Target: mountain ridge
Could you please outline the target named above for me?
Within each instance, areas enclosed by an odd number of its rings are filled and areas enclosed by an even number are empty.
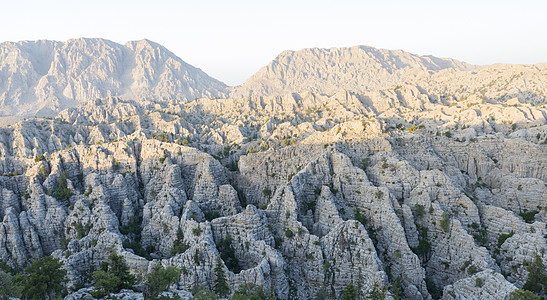
[[[101,38],[78,38],[63,42],[44,40],[35,41],[7,42],[0,44],[0,107],[5,116],[14,115],[32,116],[36,114],[52,116],[63,109],[91,99],[112,96],[122,96],[139,100],[154,98],[158,100],[189,100],[202,97],[220,97],[226,95],[226,85],[208,75],[198,68],[191,66],[162,46],[146,39],[127,43],[123,45]]]
[[[292,91],[299,92],[307,90],[320,93],[331,94],[341,89],[361,93],[373,90],[390,88],[408,77],[419,75],[422,71],[427,73],[449,68],[460,70],[467,70],[477,67],[451,58],[440,58],[432,56],[420,56],[401,50],[394,50],[380,49],[368,46],[352,46],[354,47],[328,48],[305,48],[297,51],[287,50],[282,52],[266,66],[262,68],[241,85],[230,88],[232,97],[239,97],[251,95],[265,95],[280,94]]]
[[[482,93],[484,97],[507,100],[509,95],[523,102],[544,103],[547,95],[544,87],[547,83],[546,64],[520,65],[497,64],[484,66],[473,65],[450,58],[440,58],[430,55],[417,55],[401,50],[390,50],[364,46],[321,48],[306,48],[299,50],[285,50],[267,65],[261,68],[244,83],[238,86],[230,87],[185,62],[163,46],[147,39],[127,42],[123,45],[103,38],[76,38],[64,42],[45,40],[0,43],[0,122],[13,123],[14,119],[31,116],[53,116],[62,110],[98,98],[118,96],[134,100],[185,101],[203,97],[213,98],[282,95],[309,91],[320,94],[333,95],[341,91],[348,91],[359,94],[385,90],[409,83],[437,94],[449,87],[448,93],[462,98]],[[494,90],[487,87],[500,71],[509,83],[496,85]],[[463,84],[470,87],[463,91],[458,87]],[[525,81],[512,81],[520,75]]]

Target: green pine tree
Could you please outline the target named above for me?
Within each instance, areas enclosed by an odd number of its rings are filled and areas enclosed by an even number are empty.
[[[157,299],[158,295],[163,292],[167,290],[170,285],[178,282],[181,273],[179,269],[173,266],[166,267],[165,269],[160,267],[159,265],[156,265],[151,273],[146,275],[146,281],[144,285],[144,295],[145,299]]]
[[[511,292],[509,296],[509,300],[541,300],[541,298],[530,291],[521,289],[517,289],[512,292]]]
[[[0,299],[8,299],[12,297],[20,297],[21,291],[21,285],[17,282],[17,278],[14,274],[14,270],[8,265],[0,259]]]
[[[135,276],[129,273],[129,268],[123,257],[118,255],[115,253],[111,253],[107,262],[102,263],[99,270],[95,271],[93,274],[93,278],[95,282],[95,287],[97,291],[92,296],[101,298],[113,292],[118,292],[122,289],[131,289],[136,281]]]
[[[357,292],[355,288],[351,282],[344,290],[341,295],[341,300],[356,300],[357,298]]]
[[[214,270],[216,278],[214,284],[214,289],[215,293],[221,296],[225,296],[230,293],[230,288],[227,283],[226,278],[225,272],[223,266],[222,260],[218,257],[217,263]]]
[[[18,276],[19,281],[22,286],[22,298],[27,299],[54,299],[55,296],[60,294],[63,289],[63,284],[65,281],[66,270],[61,269],[62,263],[57,259],[50,256],[46,256],[41,259],[35,261],[25,269],[26,274]]]
[[[546,294],[547,284],[547,272],[544,264],[541,257],[536,254],[534,261],[528,267],[528,273],[529,271],[528,279],[523,288],[523,289],[531,291],[538,295],[542,296]]]

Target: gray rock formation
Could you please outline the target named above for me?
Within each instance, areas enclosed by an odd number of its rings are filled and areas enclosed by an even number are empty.
[[[343,50],[377,54],[374,59],[398,87],[384,90],[338,91],[319,91],[302,81],[304,91],[298,93],[293,85],[283,86],[279,94],[258,96],[271,90],[261,90],[249,97],[218,99],[201,98],[185,102],[142,100],[135,89],[134,100],[112,97],[90,99],[84,104],[63,110],[55,118],[28,119],[0,129],[0,258],[20,270],[33,260],[49,254],[59,258],[67,271],[68,287],[85,286],[69,297],[88,297],[93,281],[91,274],[113,251],[124,257],[134,274],[145,275],[158,266],[176,266],[182,273],[174,288],[192,292],[201,287],[214,289],[217,264],[224,271],[231,292],[245,285],[260,285],[280,299],[308,299],[320,294],[335,300],[351,284],[360,298],[377,297],[416,299],[505,299],[514,289],[523,287],[529,279],[529,266],[537,257],[547,264],[546,247],[547,195],[547,107],[540,90],[528,104],[512,92],[525,84],[517,79],[489,90],[482,95],[451,90],[448,98],[436,80],[453,73],[476,76],[477,88],[496,70],[502,72],[523,72],[527,87],[540,86],[546,76],[530,66],[475,68],[457,62],[410,56],[404,53],[355,48]],[[124,292],[117,297],[139,297],[143,294]],[[300,60],[294,66],[306,65],[304,56],[292,55]],[[334,59],[341,50],[332,50],[328,59]],[[380,59],[382,52],[394,61]],[[456,88],[455,78],[446,87]],[[321,65],[319,58],[307,65]]]

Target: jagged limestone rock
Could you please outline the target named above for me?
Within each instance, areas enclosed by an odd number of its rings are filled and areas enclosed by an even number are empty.
[[[308,50],[319,57],[311,66],[338,59],[334,52],[383,53],[401,62],[373,58],[372,69],[390,66],[392,73],[379,72],[390,80],[375,82],[369,75],[339,87],[340,78],[328,78],[318,86],[310,80],[264,83],[253,95],[234,98],[176,101],[160,95],[166,90],[179,93],[176,83],[171,90],[164,81],[140,71],[131,72],[133,101],[124,97],[82,98],[85,104],[64,110],[53,119],[33,118],[0,129],[0,258],[20,270],[37,258],[50,254],[62,260],[71,287],[92,285],[91,275],[112,251],[124,257],[134,274],[145,275],[158,265],[179,267],[181,276],[173,288],[194,291],[201,286],[213,289],[219,257],[231,292],[246,284],[260,285],[279,298],[312,298],[321,293],[335,299],[351,283],[362,297],[381,292],[388,298],[429,299],[442,292],[444,298],[503,298],[515,287],[522,287],[528,278],[527,264],[538,255],[545,263],[546,179],[547,113],[543,93],[529,94],[521,78],[533,89],[544,83],[543,65],[472,68],[459,62],[358,47],[330,52],[333,56],[320,58],[322,50]],[[127,45],[140,53],[139,70],[157,64],[176,67],[179,62],[162,49],[153,55],[145,42]],[[507,80],[508,95],[496,81],[481,99],[468,85],[482,90],[498,73]],[[158,100],[141,100],[145,92],[157,92]],[[90,93],[103,96],[93,80]],[[366,73],[370,70],[350,66],[346,69]],[[62,89],[66,97],[80,89]],[[361,80],[373,81],[350,91]],[[281,92],[258,96],[269,89]],[[59,64],[51,66],[60,77]],[[116,46],[102,40],[103,47]],[[107,75],[99,64],[96,71]],[[306,63],[300,60],[287,68]],[[117,85],[115,76],[108,84]]]

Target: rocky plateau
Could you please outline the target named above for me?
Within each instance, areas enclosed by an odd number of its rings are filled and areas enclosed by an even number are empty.
[[[145,275],[158,266],[175,266],[183,271],[173,289],[185,297],[203,287],[212,289],[216,278],[214,268],[220,258],[232,293],[245,284],[259,285],[279,299],[312,299],[320,293],[337,300],[348,285],[354,285],[360,300],[375,294],[391,299],[508,299],[510,293],[526,284],[529,272],[526,266],[538,256],[547,265],[547,64],[474,66],[459,61],[365,47],[285,51],[241,86],[229,88],[179,59],[163,47],[148,41],[131,42],[123,46],[105,40],[79,39],[64,43],[45,41],[0,44],[0,112],[6,116],[26,114],[27,118],[0,128],[0,259],[19,269],[48,254],[60,259],[67,271],[69,299],[82,299],[93,282],[90,275],[113,251],[124,257],[134,274]],[[228,246],[234,254],[229,264],[224,253]],[[47,111],[46,117],[28,117]]]

